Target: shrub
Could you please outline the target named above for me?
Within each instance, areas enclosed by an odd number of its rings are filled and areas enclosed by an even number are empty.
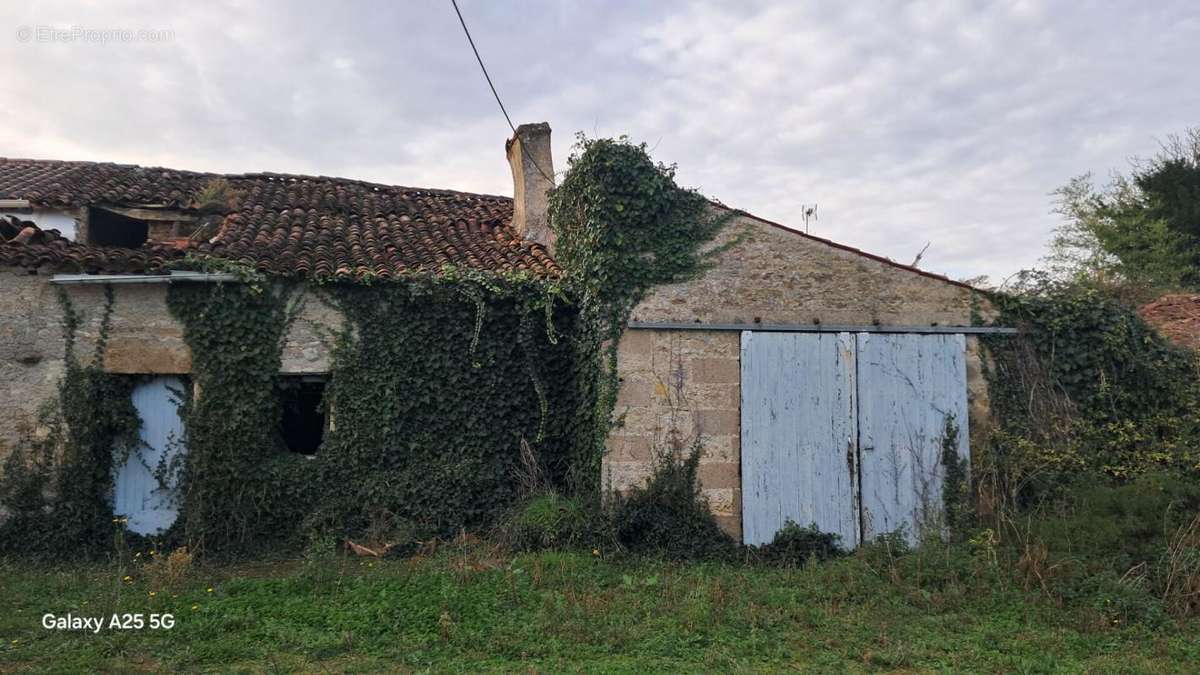
[[[1039,273],[1022,274],[1012,292],[992,295],[1000,324],[1021,327],[1020,336],[992,336],[984,339],[991,356],[987,372],[991,405],[999,424],[984,452],[974,459],[977,478],[986,475],[990,494],[1004,508],[1028,506],[1059,492],[1083,469],[1112,482],[1127,481],[1143,473],[1166,470],[1195,477],[1200,464],[1200,362],[1195,354],[1171,345],[1129,307],[1098,289],[1059,282]]]
[[[765,563],[789,566],[801,565],[810,559],[825,560],[844,554],[839,545],[840,535],[820,531],[814,523],[802,528],[789,518],[770,543],[753,550],[756,558]]]
[[[653,473],[645,486],[633,488],[627,495],[614,494],[611,505],[612,527],[618,543],[627,550],[636,553],[664,555],[671,558],[688,559],[728,556],[736,550],[736,545],[719,527],[699,489],[696,476],[701,452],[700,442],[694,442],[686,457],[671,451],[663,451],[656,461]]]
[[[1027,513],[1022,524],[1012,527],[1013,545],[1022,552],[1016,566],[1024,574],[1027,587],[1037,587],[1057,601],[1092,606],[1106,622],[1158,622],[1169,613],[1179,616],[1194,615],[1200,607],[1200,498],[1200,485],[1170,473],[1151,473],[1123,485],[1108,485],[1094,476],[1081,476],[1052,502]]]
[[[1027,537],[1041,541],[1053,552],[1078,556],[1091,561],[1102,561],[1115,572],[1121,575],[1137,564],[1153,562],[1160,554],[1167,535],[1186,523],[1200,508],[1200,485],[1168,473],[1151,473],[1123,485],[1110,486],[1096,476],[1083,475],[1057,499],[1042,507],[1028,522]]]

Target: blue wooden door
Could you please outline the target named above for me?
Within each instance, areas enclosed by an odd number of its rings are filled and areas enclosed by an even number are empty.
[[[780,333],[747,331],[742,333],[742,452],[743,537],[746,544],[768,544],[788,519],[803,527],[814,523],[823,531],[840,534],[843,546],[852,547],[858,544],[857,491],[854,338],[850,333]]]
[[[154,473],[161,464],[168,463],[182,452],[182,424],[178,414],[179,392],[183,391],[184,384],[181,378],[174,376],[157,376],[141,382],[133,389],[132,400],[141,420],[140,447],[115,467],[114,514],[128,518],[127,527],[133,532],[149,535],[160,533],[174,522],[178,513],[175,485],[162,485]]]
[[[956,431],[951,441],[960,457],[968,457],[965,340],[962,334],[782,333],[744,331],[742,335],[742,423],[741,436],[743,537],[746,544],[768,544],[787,520],[840,535],[843,546],[853,547],[882,533],[903,530],[913,542],[924,528],[939,521],[942,479],[941,455],[947,420],[955,421]]]
[[[965,339],[962,334],[861,334],[857,335],[862,518],[864,540],[903,528],[910,543],[916,543],[928,527],[941,528],[943,466],[941,460],[947,421],[953,421],[954,437],[949,439],[959,457],[968,457]]]

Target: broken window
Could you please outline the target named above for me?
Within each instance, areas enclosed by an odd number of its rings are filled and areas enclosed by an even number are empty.
[[[323,404],[325,388],[325,378],[321,376],[281,376],[279,380],[278,388],[282,411],[279,427],[276,434],[278,444],[288,451],[310,456],[316,454],[327,426],[327,418]]]
[[[101,208],[91,208],[89,212],[87,225],[89,242],[94,245],[103,246],[129,248],[139,248],[146,242],[149,236],[149,224],[145,221],[123,215]]]

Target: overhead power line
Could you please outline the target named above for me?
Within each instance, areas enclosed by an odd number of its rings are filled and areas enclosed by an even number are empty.
[[[450,0],[476,59],[491,91],[504,117],[515,137],[517,133],[516,128],[499,95],[470,33],[456,0]],[[552,176],[548,175],[529,153],[522,142],[520,146],[524,156],[538,171],[543,177],[553,185],[555,182]]]

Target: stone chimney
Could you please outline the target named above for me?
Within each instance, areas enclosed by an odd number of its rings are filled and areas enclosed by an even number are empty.
[[[553,256],[555,237],[549,225],[547,191],[554,186],[554,176],[550,142],[551,130],[548,123],[523,124],[517,127],[515,136],[506,142],[506,154],[512,170],[514,185],[514,196],[512,225],[518,234],[528,240],[543,244]]]

